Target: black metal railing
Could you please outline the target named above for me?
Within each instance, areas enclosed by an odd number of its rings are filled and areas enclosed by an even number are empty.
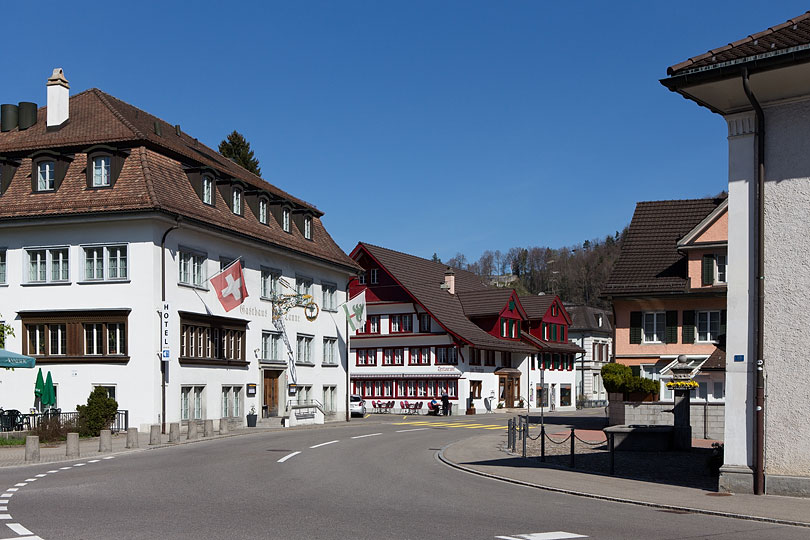
[[[32,430],[36,429],[43,421],[56,420],[61,424],[74,423],[78,422],[78,412],[63,412],[58,409],[49,409],[41,413],[24,414],[23,429]],[[129,426],[128,423],[128,410],[118,410],[112,423],[109,429],[113,432],[125,432]]]

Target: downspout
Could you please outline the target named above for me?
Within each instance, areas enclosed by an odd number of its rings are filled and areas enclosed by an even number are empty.
[[[750,88],[748,69],[743,67],[742,75],[743,89],[756,114],[756,128],[757,150],[756,158],[757,180],[756,200],[757,212],[757,271],[756,275],[757,293],[757,302],[756,311],[757,323],[755,335],[756,367],[755,425],[756,431],[754,493],[762,496],[765,492],[764,441],[765,427],[764,415],[765,410],[764,345],[764,237],[764,193],[765,171],[765,119],[763,110]]]
[[[346,345],[346,398],[345,402],[346,406],[346,421],[351,422],[351,397],[350,376],[349,372],[350,364],[350,338],[348,317],[346,317],[345,325]],[[347,281],[345,292],[346,296],[344,301],[349,302],[350,286],[353,277],[350,277]]]
[[[174,230],[179,228],[182,218],[178,216],[174,225],[166,230],[163,235],[161,241],[161,302],[166,302],[166,278],[165,255],[165,244],[168,234]],[[166,434],[166,381],[168,362],[161,358],[160,362],[161,366],[161,433]]]

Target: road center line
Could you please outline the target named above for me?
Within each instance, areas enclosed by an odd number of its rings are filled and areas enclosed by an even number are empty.
[[[13,487],[9,488],[8,487],[6,491],[10,492],[14,492],[18,491],[19,488]]]
[[[23,487],[27,485],[28,480],[25,482],[15,484],[15,487]]]
[[[19,523],[10,523],[6,524],[12,531],[21,536],[26,535],[30,535],[34,534]]]
[[[430,429],[426,427],[422,427],[424,428],[417,428],[409,429],[397,430],[396,432],[398,433],[409,432],[425,430]]]
[[[353,439],[357,439],[374,436],[380,435],[383,433],[371,433],[373,434],[368,434],[356,436],[350,437]]]
[[[301,451],[297,451],[289,454],[277,460],[278,463],[282,463],[295,456],[301,453]]]
[[[60,470],[69,470],[72,468],[70,467],[60,467]]]
[[[95,460],[89,460],[88,463],[95,463],[100,461],[97,459],[93,459]]]
[[[44,474],[40,474],[34,475],[38,478],[42,478],[48,475],[46,474],[42,473]]]
[[[317,448],[328,445],[333,444],[339,442],[339,440],[335,440],[331,441],[322,443],[312,446],[308,447],[311,449]]]

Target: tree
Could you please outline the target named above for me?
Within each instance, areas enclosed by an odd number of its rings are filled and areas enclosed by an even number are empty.
[[[250,172],[261,177],[261,170],[259,166],[259,161],[254,157],[254,153],[251,149],[250,144],[243,135],[234,130],[226,139],[219,144],[218,151],[224,156],[230,159]]]
[[[432,262],[437,263],[441,263],[441,260],[435,251],[432,256]]]
[[[6,336],[14,336],[14,331],[12,327],[4,323],[0,319],[0,348],[5,348],[5,340]]]

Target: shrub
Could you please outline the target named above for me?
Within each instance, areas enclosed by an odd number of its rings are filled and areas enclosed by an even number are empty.
[[[633,375],[631,368],[622,364],[614,363],[608,363],[602,367],[601,372],[605,389],[609,392],[614,393],[625,393],[637,392],[649,394],[658,394],[659,390],[659,382],[654,380],[640,377]]]
[[[36,427],[30,433],[39,437],[40,443],[49,443],[58,442],[66,440],[68,432],[77,432],[76,420],[69,420],[61,421],[58,415],[51,417],[45,417],[41,418]]]
[[[102,387],[96,387],[90,394],[87,400],[87,405],[77,405],[79,421],[79,432],[81,436],[87,436],[92,437],[99,436],[101,430],[106,429],[112,424],[115,419],[118,407],[117,401],[109,397],[106,389]]]

